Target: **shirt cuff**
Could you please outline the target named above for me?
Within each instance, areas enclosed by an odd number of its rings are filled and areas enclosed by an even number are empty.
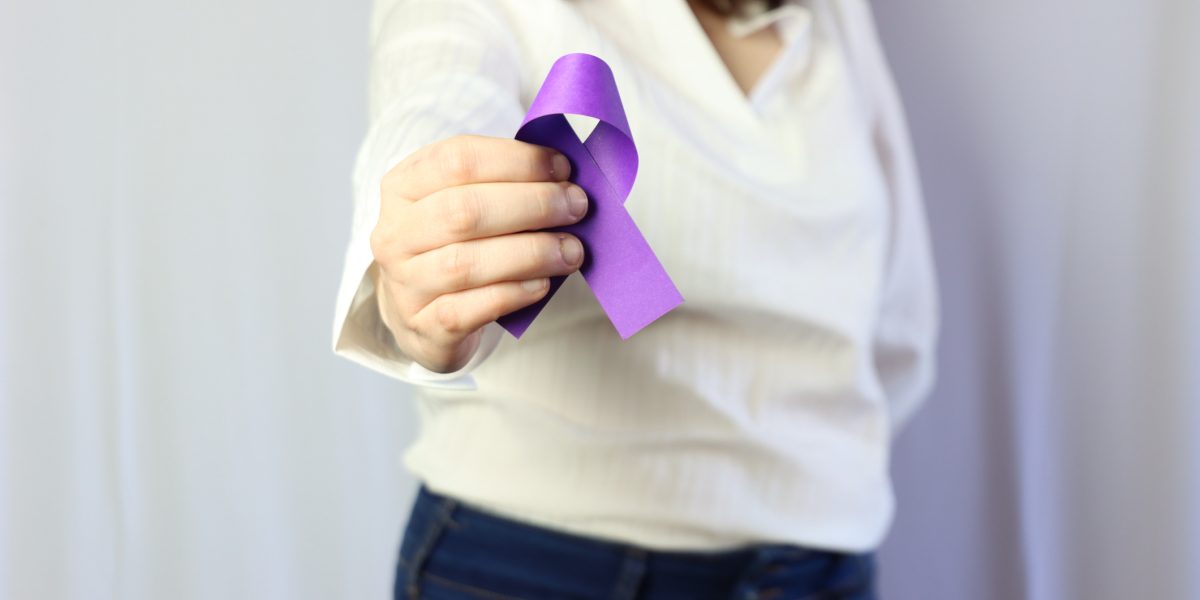
[[[400,350],[379,314],[376,301],[374,279],[371,275],[374,260],[367,240],[352,240],[347,253],[333,326],[333,348],[334,353],[389,377],[415,385],[432,388],[456,390],[473,390],[478,388],[471,374],[492,352],[502,338],[503,330],[497,323],[490,323],[484,327],[479,345],[469,361],[458,370],[448,373],[437,373],[423,367]]]

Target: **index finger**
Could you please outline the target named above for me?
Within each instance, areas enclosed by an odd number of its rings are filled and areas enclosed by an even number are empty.
[[[411,201],[418,200],[432,193],[446,188],[475,183],[564,181],[570,176],[570,163],[561,153],[548,148],[511,139],[465,135],[451,138],[426,146],[400,163],[387,177],[394,177],[394,192]]]

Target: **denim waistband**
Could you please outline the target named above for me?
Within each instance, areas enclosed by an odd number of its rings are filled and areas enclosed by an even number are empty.
[[[396,583],[403,577],[408,598],[417,598],[422,576],[459,581],[468,580],[493,566],[525,581],[545,581],[547,596],[616,599],[642,597],[770,599],[817,598],[872,598],[873,557],[869,554],[847,554],[780,544],[766,544],[726,551],[707,552],[650,550],[629,544],[574,535],[509,519],[467,506],[454,499],[433,492],[423,486],[417,496],[401,553],[402,570]],[[845,593],[830,593],[831,586],[842,588]],[[728,591],[714,596],[716,590]]]

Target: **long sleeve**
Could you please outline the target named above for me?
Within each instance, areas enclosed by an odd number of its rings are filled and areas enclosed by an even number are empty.
[[[933,386],[936,372],[936,344],[939,327],[937,285],[920,182],[901,101],[878,39],[869,6],[861,0],[840,3],[842,28],[862,88],[872,108],[875,146],[888,188],[889,210],[888,251],[872,348],[875,370],[888,401],[893,432],[898,432],[916,411]]]
[[[424,386],[467,389],[475,387],[470,372],[484,361],[497,345],[503,332],[495,322],[486,326],[479,348],[467,365],[453,373],[439,374],[424,369],[401,352],[378,314],[372,271],[375,267],[368,240],[379,216],[381,179],[383,175],[412,152],[432,142],[465,133],[503,137],[511,137],[522,117],[517,49],[499,13],[486,0],[377,0],[373,10],[369,102],[370,127],[358,154],[353,180],[354,212],[333,327],[333,350],[339,355],[397,379]]]
[[[898,103],[889,103],[888,115],[882,118],[877,141],[881,162],[888,180],[892,202],[889,251],[873,345],[874,364],[890,406],[892,429],[897,433],[911,417],[932,388],[935,377],[938,306],[936,278],[931,253],[922,196]]]

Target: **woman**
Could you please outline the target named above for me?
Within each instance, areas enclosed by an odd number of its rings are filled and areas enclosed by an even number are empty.
[[[887,465],[889,441],[931,385],[936,316],[934,282],[922,207],[901,112],[863,0],[817,0],[762,3],[668,0],[379,0],[374,18],[370,129],[356,168],[356,212],[334,331],[335,352],[416,386],[422,428],[404,461],[423,483],[404,535],[396,575],[395,598],[874,598],[872,551],[884,536],[893,508]],[[571,51],[598,55],[612,66],[642,161],[626,206],[687,301],[628,340],[620,340],[579,275],[569,278],[520,341],[504,334],[494,320],[547,294],[548,278],[577,271],[587,250],[571,235],[549,231],[586,217],[588,199],[568,181],[571,166],[556,152],[510,139],[552,62]]]

